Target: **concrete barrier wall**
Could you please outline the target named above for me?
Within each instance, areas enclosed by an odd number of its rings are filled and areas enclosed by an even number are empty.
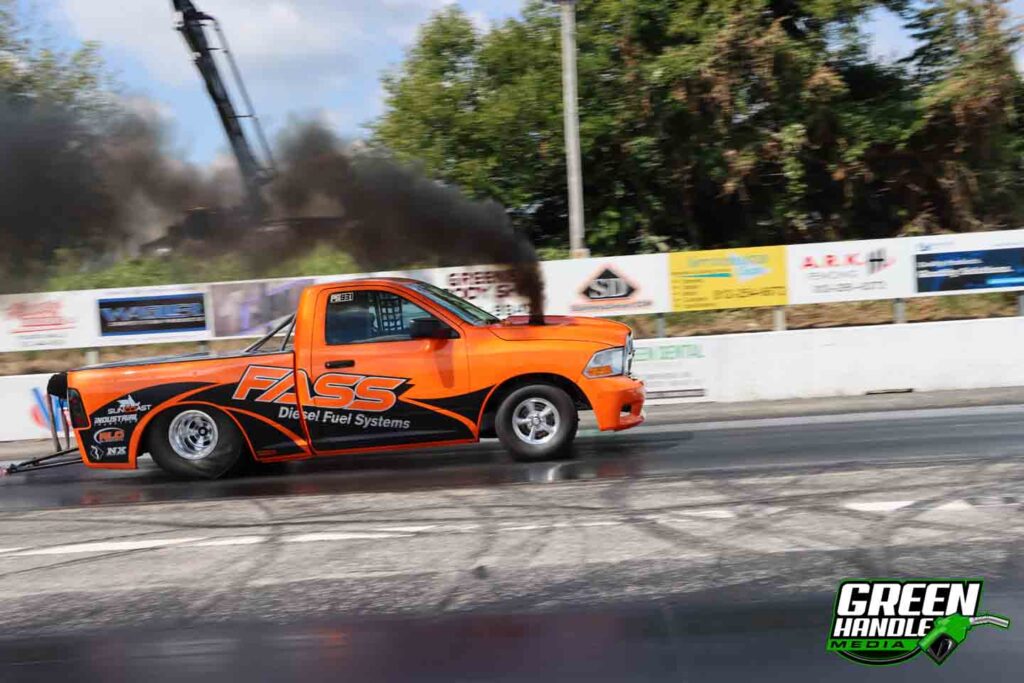
[[[1010,318],[676,338],[637,341],[635,373],[646,380],[651,399],[728,402],[861,395],[871,392],[910,390],[925,391],[1024,386],[1024,318]],[[47,437],[44,395],[47,375],[26,376],[0,377],[0,441]]]
[[[907,390],[922,391],[966,389],[1024,385],[1024,318],[1010,318],[727,335],[639,341],[636,373],[649,381],[651,395],[673,397],[674,384],[688,393],[687,400],[725,402],[860,395],[872,392]]]

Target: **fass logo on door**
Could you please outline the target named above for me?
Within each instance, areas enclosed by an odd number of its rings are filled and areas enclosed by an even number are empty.
[[[937,664],[942,664],[975,626],[985,625],[1008,628],[1011,623],[1005,617],[979,612],[983,582],[979,579],[855,579],[842,582],[837,593],[826,649],[858,663],[877,666],[901,663],[924,651]]]
[[[299,370],[299,382],[295,381],[296,374],[289,368],[253,365],[248,367],[240,379],[231,398],[240,401],[253,400],[257,402],[293,406],[299,403],[305,406],[368,412],[384,412],[391,409],[397,402],[397,390],[409,380],[402,378],[356,375],[343,373],[325,373],[311,383],[307,374]]]

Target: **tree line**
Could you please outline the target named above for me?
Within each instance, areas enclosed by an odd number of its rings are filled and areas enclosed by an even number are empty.
[[[1013,58],[1021,35],[1002,0],[580,0],[577,5],[581,129],[588,245],[596,254],[863,238],[1021,227],[1024,130],[1019,116],[1023,83]],[[539,246],[564,250],[567,230],[566,182],[562,122],[559,10],[554,3],[531,0],[519,16],[481,31],[458,6],[442,10],[426,23],[403,61],[384,77],[387,110],[371,127],[373,140],[443,182],[456,184],[475,196],[498,199]],[[891,11],[913,40],[913,52],[898,61],[871,55],[863,24],[878,7]]]

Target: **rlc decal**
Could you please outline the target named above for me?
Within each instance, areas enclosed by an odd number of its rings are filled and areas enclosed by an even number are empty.
[[[288,368],[252,365],[248,367],[239,382],[231,398],[240,401],[253,400],[262,403],[311,406],[355,411],[384,412],[391,409],[397,402],[396,390],[409,380],[403,378],[367,376],[339,373],[326,373],[320,376],[311,384],[305,371],[299,371],[300,380],[296,385],[294,372]]]

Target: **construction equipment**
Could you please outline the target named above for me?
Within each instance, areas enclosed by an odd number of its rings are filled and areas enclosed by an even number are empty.
[[[238,165],[245,188],[251,217],[261,221],[265,212],[265,205],[261,192],[261,187],[274,178],[275,173],[273,157],[236,63],[229,49],[226,37],[215,18],[197,9],[190,0],[172,0],[173,7],[179,18],[178,29],[192,54],[193,59],[216,109]],[[234,86],[244,103],[247,112],[240,114],[234,105],[215,58],[215,52],[220,52],[230,67]],[[248,140],[243,120],[250,120],[258,140],[263,157],[263,162],[258,158]],[[212,45],[207,35],[207,24],[213,26],[217,39],[217,46]]]

